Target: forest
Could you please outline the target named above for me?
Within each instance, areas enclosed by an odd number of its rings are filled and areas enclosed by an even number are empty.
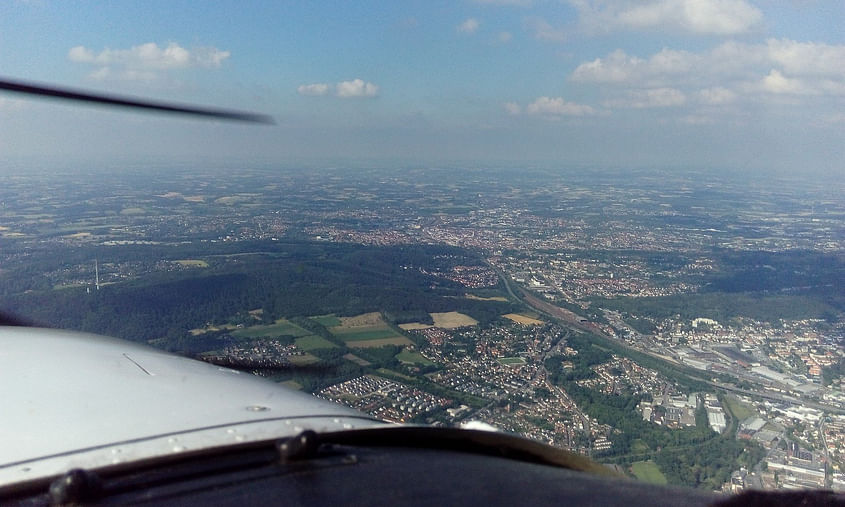
[[[444,246],[376,247],[343,244],[309,243],[252,242],[237,250],[228,245],[219,248],[223,253],[202,254],[190,248],[134,245],[116,248],[100,261],[117,262],[144,259],[148,261],[189,258],[208,259],[209,268],[177,271],[155,271],[132,280],[106,285],[89,293],[83,288],[29,290],[0,297],[0,307],[38,325],[99,333],[137,341],[162,340],[173,343],[192,329],[227,322],[240,312],[261,308],[263,320],[327,314],[352,315],[375,311],[384,312],[393,324],[417,320],[427,312],[460,311],[485,324],[519,308],[510,302],[473,300],[464,297],[467,288],[456,282],[421,272],[421,267],[429,272],[448,269],[455,265],[479,265],[479,258],[463,250]],[[4,274],[3,279],[13,278],[13,270]],[[66,259],[69,266],[79,259]]]
[[[777,325],[780,320],[819,319],[835,322],[845,310],[845,294],[840,290],[845,284],[845,260],[839,255],[802,251],[773,252],[759,251],[718,251],[712,252],[719,269],[703,281],[704,285],[699,292],[660,297],[634,298],[630,297],[608,298],[596,298],[592,300],[596,305],[640,318],[645,317],[657,320],[677,317],[687,320],[703,317],[725,322],[738,317],[745,317]],[[646,321],[635,320],[635,328],[647,331],[651,328]]]

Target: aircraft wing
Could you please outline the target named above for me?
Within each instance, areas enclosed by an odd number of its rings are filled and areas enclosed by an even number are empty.
[[[0,327],[0,476],[0,486],[60,474],[72,468],[91,468],[232,444],[293,436],[307,429],[326,432],[384,425],[366,415],[245,373],[173,355],[138,344],[95,335],[38,328]]]

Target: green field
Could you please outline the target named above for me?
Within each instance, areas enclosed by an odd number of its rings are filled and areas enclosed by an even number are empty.
[[[344,343],[349,347],[360,348],[376,348],[388,345],[407,346],[413,345],[413,343],[407,338],[403,336],[392,336],[394,337],[369,340],[348,341]]]
[[[639,461],[631,464],[632,472],[638,480],[649,483],[664,485],[668,483],[666,478],[655,463],[651,461]]]
[[[505,357],[503,358],[498,358],[497,360],[500,364],[505,365],[518,365],[525,364],[525,360],[520,357]]]
[[[238,338],[252,338],[280,336],[285,335],[299,337],[309,335],[309,332],[283,319],[279,319],[274,324],[251,326],[246,328],[238,329],[232,332],[231,335]]]
[[[732,396],[726,396],[725,400],[731,413],[735,416],[738,421],[741,421],[757,414],[755,410]]]
[[[338,326],[342,324],[341,320],[333,314],[317,316],[310,317],[310,319],[322,325],[327,328]]]
[[[313,364],[319,362],[319,358],[310,354],[306,353],[304,355],[298,356],[290,356],[288,359],[291,364],[298,365],[306,365]]]
[[[297,338],[296,337],[295,343],[298,348],[306,352],[312,350],[319,349],[334,348],[338,346],[322,337],[314,335],[309,335]]]
[[[387,327],[383,326],[374,326],[370,327],[362,327],[342,329],[335,328],[331,329],[332,334],[345,341],[349,342],[401,337],[398,333]]]
[[[409,351],[407,348],[402,350],[402,351],[394,357],[404,363],[411,363],[420,364],[426,366],[430,366],[436,364],[431,361],[423,356],[418,352]]]
[[[361,366],[369,366],[373,364],[351,353],[343,355],[343,358]]]

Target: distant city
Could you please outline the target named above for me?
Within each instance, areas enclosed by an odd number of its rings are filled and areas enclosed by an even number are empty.
[[[475,169],[377,169],[263,170],[235,167],[215,170],[123,169],[44,175],[0,176],[0,309],[39,324],[111,334],[244,369],[389,421],[452,426],[476,421],[583,454],[640,480],[735,492],[750,489],[824,488],[845,491],[845,346],[845,188],[802,181],[763,181],[735,174],[679,171],[575,171]]]

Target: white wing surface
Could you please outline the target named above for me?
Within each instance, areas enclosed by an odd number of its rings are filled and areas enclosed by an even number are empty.
[[[295,435],[305,429],[331,431],[382,424],[365,415],[248,374],[173,355],[138,344],[95,335],[36,328],[0,327],[0,485],[58,474],[75,467],[88,468],[235,443]]]

